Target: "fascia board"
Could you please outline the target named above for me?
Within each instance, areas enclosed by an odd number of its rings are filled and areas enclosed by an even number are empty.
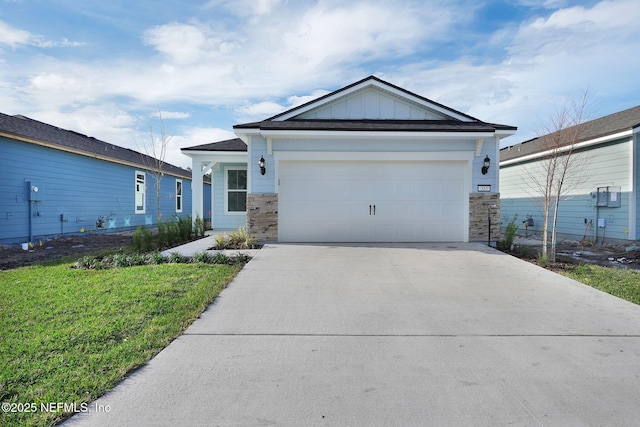
[[[248,157],[248,153],[244,151],[240,152],[236,151],[206,151],[189,151],[188,152],[182,151],[182,155],[183,154],[193,159],[202,160],[202,159],[211,160],[215,160],[221,162],[246,162]]]
[[[437,139],[456,139],[475,140],[479,138],[489,138],[494,136],[495,132],[433,132],[411,131],[349,131],[345,132],[327,131],[305,131],[303,130],[273,131],[264,130],[260,133],[265,137],[281,139],[296,138],[330,138],[335,139],[366,138],[387,139],[391,138],[410,139],[420,138]]]
[[[575,144],[563,147],[558,150],[561,152],[568,151],[570,148],[577,149],[583,148],[631,136],[633,134],[632,130],[629,130],[621,132],[601,137]],[[551,153],[553,150],[545,150],[547,151],[540,152],[500,162],[498,166],[505,166],[544,157]]]
[[[307,151],[280,151],[273,153],[276,163],[280,161],[342,161],[469,161],[473,161],[474,155],[474,151],[448,151],[426,152],[350,152],[318,151],[311,152]]]

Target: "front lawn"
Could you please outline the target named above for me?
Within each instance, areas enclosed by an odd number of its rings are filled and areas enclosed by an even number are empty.
[[[69,263],[51,266],[35,266],[0,272],[0,401],[3,405],[0,415],[0,426],[51,425],[63,418],[62,412],[41,411],[41,405],[60,402],[79,407],[95,399],[117,384],[127,373],[144,364],[184,331],[215,298],[240,269],[240,265],[164,264],[105,270],[85,270],[71,269]]]
[[[573,265],[575,264],[565,264],[562,269],[554,269],[554,271],[602,291],[634,303],[640,305],[640,271],[613,267],[606,267],[589,264]]]

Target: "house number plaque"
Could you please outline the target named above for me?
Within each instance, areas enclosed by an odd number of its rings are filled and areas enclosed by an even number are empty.
[[[477,191],[480,192],[491,192],[491,185],[478,185],[477,187]]]

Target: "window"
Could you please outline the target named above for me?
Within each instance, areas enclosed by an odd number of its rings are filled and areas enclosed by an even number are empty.
[[[226,195],[225,202],[225,209],[226,213],[240,213],[244,214],[246,210],[247,180],[247,172],[246,167],[230,167],[225,169],[225,191]]]
[[[135,171],[135,214],[144,214],[146,210],[145,201],[146,176],[145,172]]]
[[[176,192],[175,190],[176,198],[176,212],[182,212],[182,180],[177,179],[176,182]]]

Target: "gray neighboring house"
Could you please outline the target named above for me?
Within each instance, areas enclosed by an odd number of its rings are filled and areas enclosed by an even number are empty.
[[[634,241],[640,239],[640,196],[637,189],[640,184],[640,152],[639,148],[640,120],[640,105],[580,125],[580,138],[575,155],[581,156],[587,166],[576,169],[579,184],[562,196],[559,209],[557,231],[559,237],[580,240],[584,238],[592,243]],[[500,149],[501,215],[501,220],[503,228],[517,213],[521,231],[523,231],[523,221],[530,219],[533,225],[527,227],[528,232],[542,232],[543,222],[543,210],[540,196],[527,185],[531,172],[544,160],[545,150],[541,137]]]

